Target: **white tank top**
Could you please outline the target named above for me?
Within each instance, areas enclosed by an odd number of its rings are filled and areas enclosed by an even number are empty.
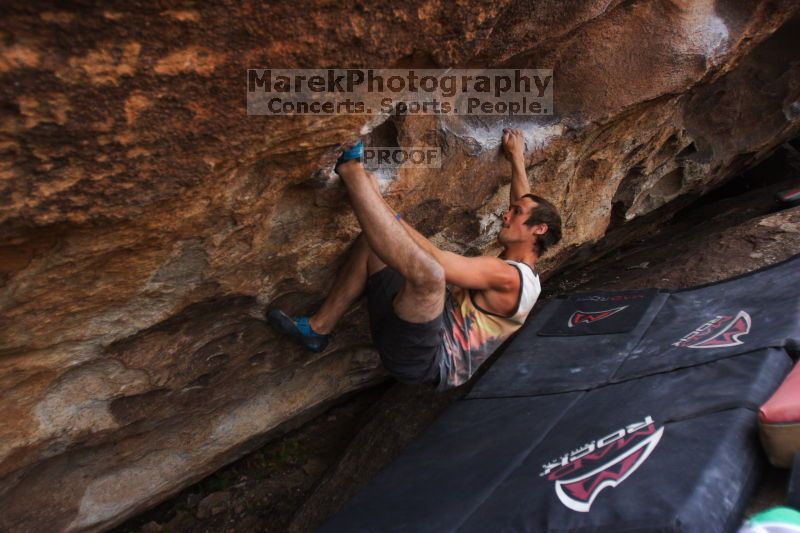
[[[535,304],[541,292],[541,286],[539,277],[531,267],[524,263],[508,260],[504,260],[508,263],[516,266],[522,275],[521,284],[522,289],[519,301],[519,305],[517,313],[511,318],[519,322],[523,323]]]

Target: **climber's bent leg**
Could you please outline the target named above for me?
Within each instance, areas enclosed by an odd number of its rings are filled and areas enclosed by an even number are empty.
[[[387,266],[369,276],[366,287],[367,303],[371,334],[385,369],[401,383],[438,385],[440,372],[439,367],[442,360],[443,315],[441,313],[432,320],[421,323],[407,321],[399,317],[394,306],[407,281],[392,267]]]
[[[394,300],[393,307],[398,317],[406,322],[420,324],[430,322],[440,316],[443,309],[445,290],[445,281],[443,269],[436,260],[416,243],[399,222],[383,199],[373,186],[362,165],[356,162],[348,162],[338,168],[347,188],[352,206],[372,251],[384,262],[400,274],[405,281]]]
[[[314,331],[323,334],[330,333],[350,307],[364,292],[368,276],[380,270],[386,266],[371,250],[363,234],[357,237],[351,249],[348,259],[341,269],[330,291],[322,304],[315,314],[310,317],[309,322]]]
[[[370,275],[366,286],[371,333],[385,368],[400,382],[435,384],[439,383],[439,368],[443,346],[443,316],[445,285],[443,269],[433,257],[415,243],[383,199],[373,179],[365,173],[361,164],[351,163],[340,167],[339,171],[348,190],[352,206],[372,250],[388,266]]]
[[[363,293],[368,276],[386,267],[385,263],[372,251],[364,235],[360,234],[356,239],[350,252],[350,256],[340,271],[332,288],[322,305],[309,321],[313,330],[322,334],[326,334],[331,332],[341,317],[346,313],[349,308]],[[370,184],[379,195],[380,189],[376,176],[371,173],[367,173],[370,179]]]
[[[314,331],[323,334],[328,334],[333,330],[336,324],[357,298],[363,293],[368,275],[367,268],[369,249],[365,239],[360,236],[354,243],[350,251],[350,255],[345,263],[341,268],[333,285],[319,309],[309,318],[309,322]]]

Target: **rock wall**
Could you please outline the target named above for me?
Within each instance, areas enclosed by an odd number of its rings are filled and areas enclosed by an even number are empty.
[[[310,1],[199,6],[168,0],[159,4],[115,1],[85,6],[16,1],[0,8],[0,402],[0,531],[91,530],[106,528],[159,501],[339,397],[384,377],[368,337],[362,308],[350,312],[330,349],[311,357],[268,331],[262,313],[267,302],[305,311],[322,298],[358,229],[340,186],[320,181],[342,145],[364,132],[382,145],[439,145],[445,154],[444,167],[435,173],[404,168],[383,180],[388,201],[438,243],[463,252],[492,251],[498,215],[507,200],[508,166],[498,154],[500,131],[508,125],[525,129],[531,149],[527,165],[536,190],[559,205],[565,220],[565,241],[541,264],[547,271],[565,262],[607,233],[643,216],[666,218],[677,205],[708,190],[761,159],[800,130],[800,24],[796,2],[736,0],[658,1],[435,1],[334,4]],[[547,120],[421,117],[267,117],[245,115],[245,69],[263,67],[364,67],[507,67],[554,68],[556,114]]]

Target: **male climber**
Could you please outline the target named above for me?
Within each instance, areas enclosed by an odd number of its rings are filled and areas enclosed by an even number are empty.
[[[311,317],[291,317],[274,308],[267,314],[272,327],[294,338],[313,351],[323,351],[337,322],[351,305],[366,291],[371,334],[384,366],[399,382],[431,384],[441,390],[465,383],[499,345],[523,324],[541,292],[540,280],[534,267],[540,255],[561,239],[561,219],[552,203],[531,193],[524,165],[524,138],[521,130],[505,129],[502,140],[505,155],[512,165],[510,205],[502,217],[502,227],[497,237],[504,250],[499,256],[467,257],[439,249],[394,212],[382,197],[375,178],[366,172],[361,162],[364,146],[360,143],[342,154],[335,169],[344,183],[362,230],[347,261],[321,307]]]

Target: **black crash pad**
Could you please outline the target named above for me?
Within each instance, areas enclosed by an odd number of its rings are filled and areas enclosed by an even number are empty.
[[[672,293],[651,326],[614,377],[614,381],[621,381],[634,377],[699,364],[765,347],[785,347],[796,352],[800,349],[800,259],[795,259],[745,276],[697,288]]]
[[[759,472],[761,457],[756,451],[757,405],[766,400],[791,367],[791,360],[783,350],[769,349],[722,360],[710,364],[607,386],[590,391],[529,397],[467,400],[456,403],[321,529],[328,532],[375,531],[613,531],[624,527],[645,531],[726,531],[740,516],[743,502]]]
[[[658,292],[655,288],[642,290],[579,294],[558,300],[552,315],[538,332],[539,336],[572,336],[617,334],[630,332],[638,325],[651,305]]]
[[[469,398],[504,397],[589,389],[599,385],[703,363],[765,347],[785,347],[794,352],[800,352],[800,255],[792,259],[747,275],[687,290],[657,293],[646,309],[636,309],[641,315],[635,328],[625,333],[576,336],[542,336],[538,334],[562,307],[563,301],[551,302],[513,339],[503,354],[471,390]],[[625,295],[624,291],[617,293],[588,293],[585,297]],[[590,325],[597,326],[607,319],[601,319]],[[631,308],[616,314],[631,314]],[[617,307],[612,302],[607,308]]]
[[[627,321],[627,325],[576,335],[553,335],[571,306],[584,305],[578,298],[552,302],[520,331],[466,399],[457,402],[323,527],[323,531],[530,531],[542,532],[657,531],[733,531],[738,524],[763,464],[756,435],[757,410],[789,372],[800,345],[800,257],[773,267],[725,282],[672,293],[654,292]],[[593,293],[595,302],[613,293]]]
[[[641,314],[635,317],[636,326],[625,334],[592,334],[581,336],[540,336],[539,332],[561,308],[561,301],[552,302],[522,328],[489,370],[472,388],[469,398],[531,395],[589,389],[608,382],[643,336],[661,308],[669,297],[669,293],[653,293],[646,307],[635,309]],[[597,292],[586,295],[592,297],[613,298],[624,293]],[[618,305],[611,301],[606,304],[610,309]],[[597,328],[603,321],[596,321],[590,325]],[[632,309],[627,309],[623,314],[631,314]]]

